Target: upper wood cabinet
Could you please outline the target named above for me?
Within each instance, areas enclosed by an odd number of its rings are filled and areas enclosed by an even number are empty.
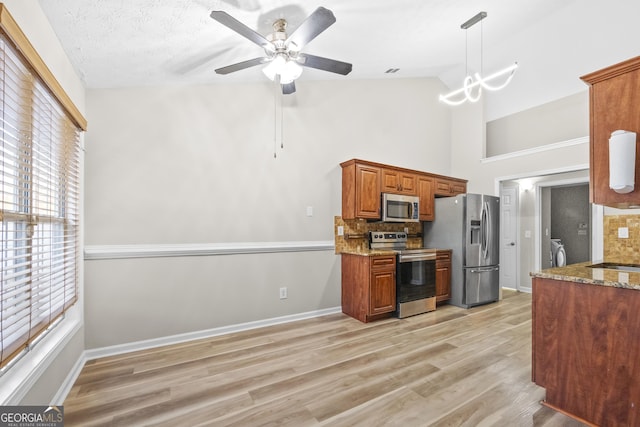
[[[636,139],[635,178],[635,184],[634,191],[624,194],[617,193],[609,188],[609,139],[613,131],[620,130],[634,131],[640,136],[640,56],[581,77],[583,81],[589,84],[590,110],[590,201],[593,203],[622,208],[640,204],[640,138]]]
[[[446,178],[435,178],[435,196],[454,196],[458,194],[462,194],[466,193],[466,181],[454,179]]]
[[[390,169],[382,169],[382,192],[410,195],[417,196],[417,185],[416,187],[417,178],[414,173],[408,173]]]
[[[466,192],[466,180],[438,175],[356,159],[341,163],[342,171],[342,219],[381,219],[381,193],[391,193],[418,196],[420,200],[420,207],[419,220],[424,221],[432,221],[434,217],[434,196],[451,196]]]
[[[434,202],[434,182],[433,178],[427,176],[419,175],[417,178],[418,195],[420,200],[419,209],[419,219],[422,221],[433,221],[435,217]]]
[[[353,162],[347,165],[343,164],[342,177],[342,218],[347,219],[363,218],[366,219],[379,219],[381,215],[380,209],[381,203],[380,195],[381,191],[381,168]]]

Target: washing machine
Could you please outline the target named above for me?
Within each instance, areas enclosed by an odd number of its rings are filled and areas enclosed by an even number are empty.
[[[566,266],[566,253],[563,245],[560,239],[555,239],[551,238],[551,261],[552,267],[561,267]]]

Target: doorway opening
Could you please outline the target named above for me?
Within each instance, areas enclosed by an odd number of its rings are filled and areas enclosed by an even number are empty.
[[[495,180],[501,199],[501,243],[500,253],[501,269],[509,267],[506,263],[512,263],[513,276],[501,276],[500,286],[525,292],[531,292],[531,283],[530,272],[552,267],[552,249],[558,249],[558,243],[564,247],[566,264],[570,264],[600,258],[602,237],[602,210],[600,206],[590,204],[588,195],[589,175],[588,168],[575,170],[542,172],[533,175],[505,177]],[[517,208],[503,209],[504,198],[514,199],[514,192],[517,199]],[[512,239],[502,239],[509,235]]]

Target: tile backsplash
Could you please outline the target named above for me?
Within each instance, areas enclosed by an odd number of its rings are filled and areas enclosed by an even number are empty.
[[[368,235],[369,231],[378,231],[403,232],[408,227],[408,235],[407,248],[421,248],[423,243],[422,236],[422,223],[396,223],[370,222],[361,219],[345,220],[339,216],[335,216],[334,221],[335,250],[337,255],[343,252],[364,252],[369,250],[369,239]],[[338,236],[338,227],[343,226],[344,232],[342,236]]]
[[[640,215],[605,215],[603,224],[604,232],[603,247],[604,245],[604,262],[610,262],[623,263],[640,264]],[[628,238],[623,238],[618,236],[620,227],[628,229]]]

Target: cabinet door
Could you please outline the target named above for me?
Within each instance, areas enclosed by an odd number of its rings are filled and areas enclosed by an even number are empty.
[[[375,271],[375,270],[371,272],[370,293],[370,315],[389,312],[395,310],[396,300],[395,298],[396,286],[395,270],[387,270]]]
[[[389,169],[383,169],[382,174],[382,191],[390,193],[413,195],[417,195],[416,180],[416,175]]]
[[[466,183],[462,182],[440,178],[435,178],[435,194],[441,196],[454,196],[454,195],[466,193]]]
[[[419,203],[419,219],[422,221],[433,221],[435,217],[434,212],[434,182],[432,178],[424,176],[419,176],[417,180]]]
[[[380,219],[380,190],[381,172],[379,168],[357,164],[356,167],[356,217],[361,218],[376,219]]]
[[[624,194],[617,193],[609,188],[609,138],[614,130],[626,130],[640,133],[640,69],[636,69],[593,84],[590,91],[591,151],[590,155],[591,171],[591,198],[593,203],[623,207],[632,204],[640,204],[640,138],[636,137],[635,170],[635,180],[634,191]]]
[[[450,299],[451,281],[451,267],[450,252],[446,251],[437,253],[436,268],[436,301],[439,302]]]

